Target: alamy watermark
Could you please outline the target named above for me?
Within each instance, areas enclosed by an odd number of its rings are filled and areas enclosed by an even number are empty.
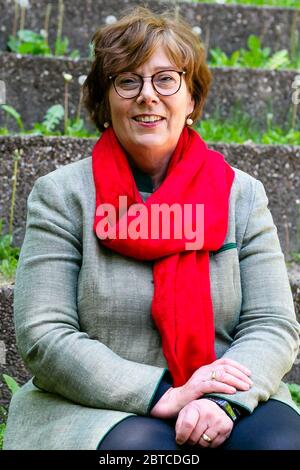
[[[292,84],[292,88],[295,89],[295,90],[292,95],[292,100],[293,104],[297,105],[300,104],[300,75],[297,75],[294,80]]]
[[[119,206],[118,215],[114,205],[107,203],[97,206],[96,215],[102,218],[97,224],[96,229],[96,234],[101,240],[124,239],[130,238],[131,240],[146,239],[156,240],[161,239],[170,239],[185,240],[185,250],[198,250],[202,248],[204,243],[204,204],[195,204],[187,203],[182,205],[178,203],[170,205],[166,203],[156,204],[152,204],[149,208],[144,204],[140,203],[132,204],[128,209],[127,200],[127,196],[119,196]],[[116,232],[116,225],[119,220],[118,235]]]
[[[1,80],[0,81],[0,105],[5,104],[6,102],[6,89],[5,82]]]

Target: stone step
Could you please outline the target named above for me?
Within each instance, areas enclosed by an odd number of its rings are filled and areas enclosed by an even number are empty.
[[[21,114],[24,126],[27,130],[32,127],[33,123],[42,121],[49,107],[55,104],[64,104],[64,84],[63,73],[66,72],[74,76],[69,88],[69,108],[70,116],[74,117],[78,106],[80,91],[78,80],[79,76],[88,74],[91,64],[90,60],[76,60],[15,55],[15,54],[0,54],[0,79],[6,83],[6,103],[12,106]],[[297,75],[297,71],[275,71],[255,69],[212,68],[213,77],[212,86],[208,96],[204,111],[203,118],[211,117],[217,110],[221,118],[225,119],[229,117],[235,107],[239,107],[247,114],[252,117],[253,123],[265,129],[267,125],[267,113],[273,113],[273,123],[286,127],[291,123],[292,109],[292,94],[296,91],[291,87]],[[0,128],[5,125],[5,112],[0,110]],[[10,117],[9,121],[9,129],[18,131],[18,127]],[[82,114],[88,124],[87,114],[84,108]],[[300,106],[296,114],[300,119]]]
[[[179,12],[191,26],[200,26],[202,30],[202,38],[208,40],[209,47],[221,47],[227,53],[246,46],[248,35],[254,34],[262,38],[264,46],[269,46],[273,51],[291,47],[291,38],[297,29],[300,30],[300,13],[298,9],[294,9],[267,7],[258,7],[239,5],[228,5],[204,4],[186,1],[178,2]],[[160,12],[167,9],[174,11],[175,1],[167,1],[153,0],[149,1],[139,0],[75,0],[64,2],[63,36],[68,37],[71,50],[78,49],[83,57],[88,54],[87,44],[91,39],[94,32],[105,23],[108,16],[121,17],[129,7],[140,5],[146,5],[155,11]],[[30,0],[31,7],[26,13],[25,27],[38,32],[44,28],[46,8],[49,0]],[[13,29],[14,7],[14,1],[0,0],[1,24],[0,49],[6,51],[6,43]],[[49,26],[49,44],[53,47],[57,32],[58,1],[51,3],[52,8]]]
[[[261,180],[265,187],[269,200],[269,206],[276,224],[282,248],[288,261],[290,252],[295,251],[300,252],[300,237],[299,232],[300,216],[298,200],[300,200],[300,147],[272,145],[256,145],[210,144],[209,146],[222,153],[230,164],[244,171]],[[63,165],[90,156],[96,139],[79,139],[63,137],[40,137],[26,136],[22,137],[0,136],[0,188],[0,218],[4,218],[7,230],[10,211],[12,184],[11,180],[13,167],[12,156],[15,149],[23,149],[23,154],[19,168],[15,200],[14,233],[14,243],[20,246],[23,240],[25,227],[27,197],[36,179]]]
[[[8,284],[0,287],[0,378],[3,373],[15,378],[19,384],[23,384],[31,377],[31,373],[25,368],[24,364],[17,351],[15,341],[15,334],[13,322],[13,284]],[[293,295],[298,321],[300,321],[300,266],[294,265],[288,269],[289,277]],[[285,382],[300,384],[300,352],[293,366],[289,373],[284,378]],[[0,405],[7,405],[10,399],[10,395],[7,389],[0,380]]]

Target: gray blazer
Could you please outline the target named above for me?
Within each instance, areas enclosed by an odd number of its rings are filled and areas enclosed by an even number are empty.
[[[10,405],[3,449],[95,449],[112,427],[132,415],[149,415],[151,401],[167,367],[162,351],[160,335],[151,317],[151,304],[153,292],[152,261],[141,262],[118,254],[102,246],[93,232],[95,195],[90,157],[58,169],[37,179],[29,196],[26,231],[17,271],[14,298],[14,314],[17,343],[20,355],[35,378],[28,381],[13,398]],[[252,412],[260,401],[274,399],[286,403],[300,413],[292,400],[287,385],[280,380],[291,368],[298,352],[300,327],[296,320],[292,297],[284,259],[262,182],[234,167],[235,177],[231,192],[228,234],[221,250],[210,253],[211,292],[214,310],[216,335],[215,348],[218,358],[224,356],[238,361],[251,369],[254,385],[250,390],[226,396]],[[145,201],[150,193],[141,193]]]

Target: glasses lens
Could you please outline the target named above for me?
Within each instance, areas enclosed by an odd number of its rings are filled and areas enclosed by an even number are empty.
[[[153,82],[156,89],[160,94],[165,95],[170,95],[176,93],[179,89],[180,88],[181,78],[179,73],[175,71],[162,71],[154,75]]]
[[[130,98],[136,96],[138,93],[140,89],[141,85],[141,81],[140,77],[132,73],[130,73],[124,72],[126,73],[121,73],[116,77],[115,82],[116,91],[122,96],[126,98]]]
[[[138,75],[134,73],[128,72],[122,72],[116,76],[114,83],[117,92],[121,97],[128,98],[132,98],[137,96],[142,88],[143,84],[142,78]],[[174,94],[179,90],[181,83],[181,74],[176,71],[168,70],[159,72],[153,75],[153,84],[156,91],[160,94],[165,96]]]

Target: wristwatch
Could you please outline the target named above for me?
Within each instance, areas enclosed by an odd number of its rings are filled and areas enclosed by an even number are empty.
[[[232,420],[234,423],[238,421],[242,414],[239,410],[224,399],[216,397],[204,397],[218,404],[223,410]]]

